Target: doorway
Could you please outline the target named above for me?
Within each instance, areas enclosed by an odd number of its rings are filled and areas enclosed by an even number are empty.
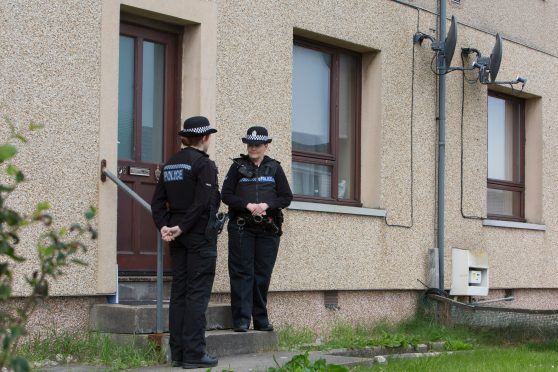
[[[120,27],[119,48],[118,115],[118,177],[149,203],[150,202],[164,163],[179,147],[176,133],[179,127],[178,102],[178,49],[179,35],[123,22]],[[150,214],[124,192],[119,189],[118,194],[117,232],[117,260],[120,275],[153,275],[156,271],[156,252],[158,231],[155,227]],[[170,271],[170,258],[167,246],[165,249],[164,271]]]

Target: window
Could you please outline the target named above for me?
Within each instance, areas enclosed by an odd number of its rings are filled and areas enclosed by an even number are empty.
[[[525,145],[525,105],[523,100],[513,97],[491,92],[488,97],[488,155],[487,206],[489,218],[525,222],[524,202],[525,196],[525,157],[524,153]]]
[[[360,205],[360,108],[361,86],[361,58],[359,54],[350,51],[297,39],[294,43],[293,58],[293,88],[292,109],[293,191],[298,200],[354,205]]]

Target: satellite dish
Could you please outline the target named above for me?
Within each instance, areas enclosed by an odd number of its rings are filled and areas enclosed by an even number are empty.
[[[498,33],[496,36],[496,41],[490,56],[489,69],[490,78],[491,82],[496,81],[497,74],[498,74],[501,62],[502,56],[502,41],[501,37]]]
[[[451,21],[451,25],[444,43],[444,57],[447,69],[451,66],[451,62],[453,57],[456,45],[457,37],[457,24],[455,16],[452,16]]]

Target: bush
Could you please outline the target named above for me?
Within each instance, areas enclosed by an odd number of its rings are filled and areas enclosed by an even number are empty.
[[[85,213],[86,225],[74,224],[68,227],[56,229],[52,226],[52,218],[47,212],[50,206],[47,201],[39,202],[32,214],[24,214],[9,207],[6,202],[9,197],[25,179],[24,175],[14,162],[17,152],[17,147],[13,142],[26,144],[27,140],[24,134],[18,131],[9,118],[4,118],[9,130],[9,137],[4,143],[0,143],[0,171],[6,175],[0,178],[0,305],[7,304],[12,298],[12,284],[14,267],[26,260],[18,251],[20,244],[20,232],[32,225],[42,225],[42,232],[36,244],[39,267],[24,278],[32,293],[24,299],[24,305],[14,311],[0,310],[0,369],[7,367],[15,371],[29,371],[30,367],[25,359],[16,355],[15,350],[22,335],[26,334],[25,325],[40,301],[48,296],[49,290],[48,280],[56,278],[62,274],[61,268],[73,264],[85,265],[85,263],[73,257],[75,253],[86,251],[86,247],[80,240],[85,237],[96,239],[97,234],[91,223],[96,211],[92,207]],[[33,131],[43,127],[31,122],[28,130]],[[7,305],[0,308],[6,309]]]

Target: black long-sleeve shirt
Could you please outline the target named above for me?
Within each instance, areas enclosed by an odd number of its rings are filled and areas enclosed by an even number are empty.
[[[262,201],[257,199],[257,194],[249,198],[239,196],[237,192],[237,186],[241,180],[247,180],[244,176],[239,173],[239,165],[233,162],[225,178],[221,192],[223,202],[229,206],[230,210],[241,212],[249,212],[246,208],[248,203],[258,203]],[[276,197],[264,201],[269,205],[268,209],[271,210],[288,207],[292,201],[293,197],[287,178],[279,162],[277,162],[276,172],[273,176],[275,185]],[[266,155],[258,168],[263,168],[268,162],[275,161]],[[261,181],[255,181],[258,185]],[[247,156],[242,157],[247,160]]]
[[[165,165],[152,199],[152,216],[159,231],[164,226],[174,226],[178,225],[184,235],[191,232],[204,233],[208,222],[211,209],[217,212],[220,202],[220,197],[218,189],[217,169],[214,163],[205,152],[190,147],[186,147],[172,157]]]

